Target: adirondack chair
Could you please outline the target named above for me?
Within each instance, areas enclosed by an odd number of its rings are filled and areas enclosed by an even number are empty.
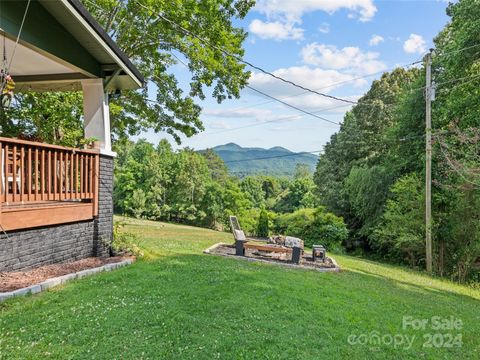
[[[229,219],[232,231],[235,241],[247,241],[246,237],[244,233],[240,227],[240,225],[236,216],[230,216]]]

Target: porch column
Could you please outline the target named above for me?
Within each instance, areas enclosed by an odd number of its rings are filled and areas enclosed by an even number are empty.
[[[90,79],[86,80],[82,80],[83,97],[84,107],[84,123],[85,137],[90,138],[94,137],[99,141],[101,154],[115,156],[115,153],[112,152],[111,143],[111,138],[110,119],[108,99],[105,93],[103,83],[103,79]]]

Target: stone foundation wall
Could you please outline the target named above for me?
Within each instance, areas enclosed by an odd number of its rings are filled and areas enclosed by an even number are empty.
[[[0,233],[0,271],[16,271],[25,270],[44,265],[77,260],[93,256],[98,256],[102,257],[109,256],[109,249],[112,238],[113,226],[113,170],[114,162],[112,157],[100,156],[99,210],[97,217],[92,220],[66,224],[8,232],[6,237],[5,233]]]

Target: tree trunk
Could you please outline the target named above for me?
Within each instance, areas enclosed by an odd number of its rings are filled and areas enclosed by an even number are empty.
[[[438,271],[441,277],[442,276],[443,278],[444,272],[444,265],[445,247],[445,240],[442,238],[440,241],[439,246],[438,265]]]

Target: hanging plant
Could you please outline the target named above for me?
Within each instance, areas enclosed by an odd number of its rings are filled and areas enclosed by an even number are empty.
[[[6,109],[10,107],[14,94],[13,90],[15,89],[15,83],[12,78],[11,75],[6,72],[2,71],[0,71],[0,103],[2,108]]]

